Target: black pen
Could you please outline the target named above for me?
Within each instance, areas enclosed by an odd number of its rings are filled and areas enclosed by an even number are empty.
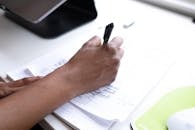
[[[108,42],[111,34],[114,27],[114,25],[115,24],[111,23],[106,26],[103,38],[104,42],[103,40],[103,45],[106,45]]]

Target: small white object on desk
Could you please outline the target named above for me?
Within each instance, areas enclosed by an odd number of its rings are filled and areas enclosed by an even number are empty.
[[[170,117],[167,122],[168,130],[195,130],[195,108],[190,108],[192,109],[188,109],[178,112],[177,112]]]

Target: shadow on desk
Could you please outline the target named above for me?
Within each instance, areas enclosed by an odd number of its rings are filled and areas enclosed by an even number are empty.
[[[34,127],[30,129],[32,130],[44,130],[39,124],[35,124],[37,125],[33,126]]]

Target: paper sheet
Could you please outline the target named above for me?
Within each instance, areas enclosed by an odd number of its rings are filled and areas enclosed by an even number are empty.
[[[76,119],[72,118],[74,117],[80,120],[85,118],[85,116],[90,117],[86,119],[86,123],[82,122],[80,127],[86,128],[87,122],[92,122],[87,119],[93,120],[102,122],[97,125],[99,125],[109,127],[117,120],[121,121],[127,118],[130,113],[134,111],[138,105],[143,99],[146,94],[156,86],[157,86],[166,73],[173,62],[171,59],[162,53],[157,53],[157,55],[153,55],[154,52],[150,50],[147,50],[143,52],[138,52],[138,46],[134,46],[134,50],[130,48],[129,43],[124,43],[125,50],[125,54],[122,60],[118,75],[117,74],[116,81],[109,86],[105,86],[97,90],[77,97],[70,102],[75,105],[74,106],[75,109],[71,109],[72,111],[67,116],[66,109],[63,107],[54,113],[58,115],[65,120],[70,119],[74,122]],[[61,66],[67,61],[64,52],[55,51],[54,52],[40,58],[34,61],[27,65],[25,69],[32,75],[39,76],[44,76]],[[76,112],[77,118],[75,115],[71,115],[71,113],[75,114]],[[66,113],[65,116],[61,113]],[[68,107],[73,107],[71,105]],[[133,55],[138,54],[135,56]]]
[[[63,65],[67,62],[65,56],[66,55],[62,52],[53,52],[53,53],[43,56],[33,61],[26,66],[26,67],[29,72],[30,73],[35,76],[45,76],[53,71],[57,68]]]
[[[115,86],[110,85],[99,89],[90,93],[85,94],[77,97],[71,101],[73,103],[83,110],[87,111],[87,112],[95,115],[103,119],[112,121],[123,118],[123,119],[127,116],[134,106],[133,104],[132,106],[132,101],[127,100],[127,95],[124,95],[123,90],[119,92],[119,84],[117,87]],[[28,69],[33,75],[38,76],[44,76],[48,74],[65,63],[67,61],[58,54],[54,54],[56,55],[46,57],[45,59],[41,59],[28,65]]]
[[[122,62],[127,64],[123,66],[120,67],[122,67],[117,78],[115,82],[113,83],[111,88],[115,88],[116,91],[110,92],[108,88],[110,88],[108,86],[102,90],[107,92],[104,93],[109,93],[105,97],[103,93],[99,93],[95,94],[90,93],[79,96],[71,101],[73,103],[82,109],[94,114],[94,115],[98,116],[107,120],[118,120],[122,121],[126,119],[128,116],[135,108],[141,101],[144,97],[151,89],[157,85],[159,81],[169,69],[170,63],[162,64],[164,65],[154,62],[148,63],[144,63],[146,67],[142,68],[138,65],[135,65],[140,67],[136,68],[131,68],[127,69],[126,66],[129,62]],[[145,76],[144,80],[140,81],[141,80],[137,79],[136,75],[140,75],[140,77]],[[131,72],[135,70],[135,73]]]
[[[97,130],[107,130],[112,126],[115,121],[106,120],[97,117],[92,114],[91,114],[84,110],[82,110],[74,105],[70,103],[66,103],[53,112],[56,115],[66,123],[73,127],[73,128],[83,130],[92,130],[90,129]],[[23,69],[23,67],[15,71],[11,72],[8,73],[9,78],[12,80],[17,80],[25,77],[36,76],[44,76],[51,72],[57,68],[63,65],[66,61],[62,53],[54,53],[51,55],[52,54],[44,56],[43,56],[33,61],[27,65]]]
[[[17,80],[21,79],[25,77],[30,77],[34,75],[27,69],[22,68],[20,69],[15,71],[9,72],[7,74],[7,78],[10,80]]]
[[[114,122],[110,121],[106,121],[103,119],[99,119],[99,118],[92,115],[76,107],[70,103],[67,103],[60,107],[56,110],[54,112],[57,116],[63,120],[71,126],[76,129],[87,130],[107,130],[112,126]]]
[[[145,58],[141,59],[132,66],[131,63],[127,57],[124,57],[123,61],[117,77],[115,82],[109,86],[105,86],[97,90],[74,98],[71,102],[79,108],[95,116],[105,120],[105,121],[109,121],[113,122],[117,120],[121,121],[127,118],[128,116],[148,92],[151,89],[156,85],[166,72],[171,64],[168,60],[166,62],[161,59],[160,64],[158,61]],[[51,72],[57,68],[63,65],[66,61],[62,53],[59,52],[54,54],[46,56],[35,61],[28,65],[28,69],[33,75],[44,76]],[[142,80],[140,83],[140,78]]]

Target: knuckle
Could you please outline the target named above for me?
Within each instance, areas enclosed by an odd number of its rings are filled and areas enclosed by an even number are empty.
[[[118,57],[114,56],[112,59],[112,64],[117,65],[120,63],[120,59]]]
[[[121,48],[111,46],[110,45],[109,50],[112,55],[116,55],[117,56],[122,57],[124,53],[124,50]]]
[[[5,85],[5,83],[4,82],[0,82],[0,87],[4,87]]]
[[[115,81],[116,77],[117,76],[113,76],[112,80],[111,78],[111,83]]]
[[[101,41],[101,38],[100,37],[96,35],[96,36],[93,37],[93,40],[96,41]]]
[[[115,67],[114,70],[114,74],[116,75],[118,71],[118,67]]]
[[[118,72],[118,68],[116,67],[114,67],[112,71],[112,76],[115,77],[116,77],[116,76]]]
[[[1,84],[0,83],[0,88],[4,88],[9,87],[9,84],[5,83]]]
[[[97,36],[94,36],[91,40],[87,41],[84,45],[84,47],[88,46],[92,46],[96,45],[101,42],[101,38]]]
[[[86,42],[87,45],[89,45],[93,44],[93,41],[90,41]]]
[[[91,41],[89,41],[85,43],[83,47],[83,49],[87,49],[92,46],[93,42]]]
[[[3,97],[5,95],[3,90],[1,88],[0,90],[0,97]]]
[[[82,47],[83,48],[87,47],[88,45],[89,47],[90,41],[88,41],[84,43]]]
[[[0,97],[3,97],[7,96],[10,92],[11,91],[7,88],[9,87],[4,87],[0,89]]]
[[[30,82],[30,78],[23,78],[22,81],[24,84]]]
[[[113,46],[109,46],[109,50],[112,52],[113,52],[114,55],[117,51],[117,48]]]

